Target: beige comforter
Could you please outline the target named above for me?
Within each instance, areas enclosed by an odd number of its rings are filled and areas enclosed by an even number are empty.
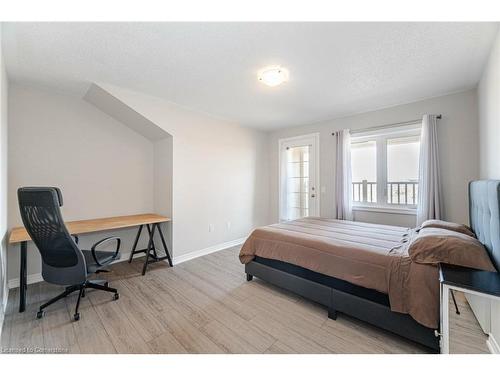
[[[408,256],[407,245],[410,239],[414,234],[414,230],[401,227],[310,217],[302,219],[268,226],[256,229],[245,242],[240,253],[240,259],[243,264],[250,262],[255,256],[287,262],[317,272],[347,281],[353,284],[372,289],[388,294],[392,311],[410,314],[416,321],[430,328],[437,328],[439,320],[439,292],[438,269],[435,265],[413,263]]]

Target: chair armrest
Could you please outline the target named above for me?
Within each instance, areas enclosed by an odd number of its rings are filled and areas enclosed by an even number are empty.
[[[92,246],[91,251],[93,258],[97,265],[102,266],[104,265],[102,264],[101,264],[97,258],[95,251],[98,246],[111,241],[116,241],[116,249],[114,255],[111,257],[114,259],[117,257],[119,252],[121,243],[121,239],[118,237],[107,237],[97,242]]]

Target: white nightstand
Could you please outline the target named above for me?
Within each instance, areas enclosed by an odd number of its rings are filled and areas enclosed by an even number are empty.
[[[500,273],[495,272],[481,271],[468,268],[444,265],[440,265],[440,328],[441,332],[440,345],[442,354],[449,354],[449,299],[450,291],[455,290],[470,294],[476,295],[495,300],[500,301]]]

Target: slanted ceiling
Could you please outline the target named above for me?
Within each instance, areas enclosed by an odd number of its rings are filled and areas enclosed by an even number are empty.
[[[145,137],[154,142],[171,136],[168,133],[148,119],[137,112],[124,103],[109,92],[97,84],[92,83],[84,96],[85,100],[130,128]]]

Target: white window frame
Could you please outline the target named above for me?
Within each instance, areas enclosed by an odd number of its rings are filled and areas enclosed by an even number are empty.
[[[357,202],[353,201],[353,210],[408,214],[415,215],[416,213],[417,205],[393,204],[387,203],[387,140],[392,138],[405,137],[420,136],[421,130],[421,121],[401,126],[386,128],[381,128],[374,130],[369,130],[361,132],[354,132],[351,136],[351,144],[359,142],[376,141],[377,191],[377,202]]]

